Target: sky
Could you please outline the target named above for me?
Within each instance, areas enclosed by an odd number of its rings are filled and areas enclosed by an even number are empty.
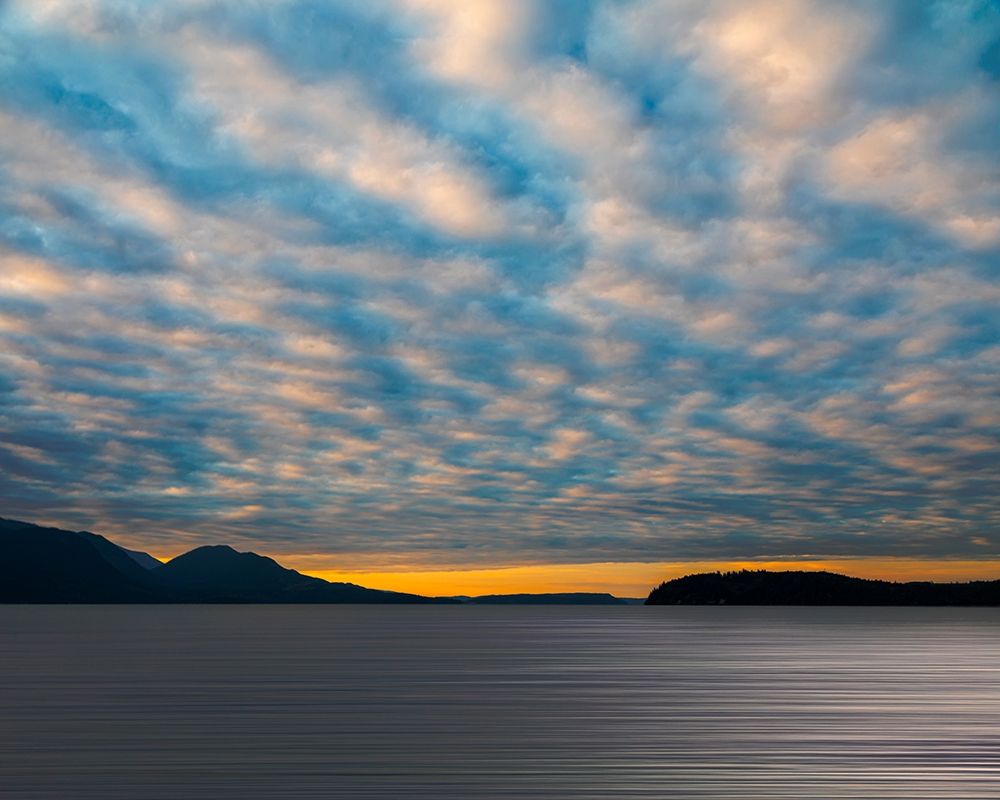
[[[357,575],[390,589],[607,588],[634,593],[693,566],[747,563],[831,565],[882,576],[1000,574],[1000,10],[994,2],[746,0],[492,0],[237,1],[7,0],[0,9],[0,515],[93,531],[166,558],[205,543],[228,542],[322,576]]]

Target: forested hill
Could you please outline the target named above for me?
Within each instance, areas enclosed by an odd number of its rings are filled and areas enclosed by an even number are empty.
[[[693,574],[665,582],[651,591],[646,601],[646,605],[838,605],[861,606],[887,605],[902,606],[1000,606],[1000,580],[957,583],[910,582],[902,583],[856,578],[829,572],[744,570],[740,571]]]

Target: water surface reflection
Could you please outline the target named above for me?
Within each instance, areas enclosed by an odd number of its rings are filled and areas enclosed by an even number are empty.
[[[123,800],[194,798],[887,798],[1000,798],[1000,609],[849,609],[641,607],[129,606],[0,606],[0,797]]]

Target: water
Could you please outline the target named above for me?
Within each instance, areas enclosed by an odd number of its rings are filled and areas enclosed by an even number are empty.
[[[991,798],[1000,798],[1000,609],[831,609],[695,607],[35,606],[0,606],[0,798],[30,799],[409,798]]]

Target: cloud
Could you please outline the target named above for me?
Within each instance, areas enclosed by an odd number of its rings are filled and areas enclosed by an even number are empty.
[[[718,2],[284,2],[267,7],[235,2],[96,0],[77,4],[10,2],[0,12],[0,126],[0,491],[6,515],[99,529],[166,554],[220,538],[274,554],[310,554],[346,568],[811,557],[996,558],[998,431],[998,164],[995,48],[1000,16],[990,3]]]
[[[885,206],[904,216],[914,216],[968,247],[987,248],[1000,245],[1000,217],[996,213],[995,200],[1000,181],[1000,170],[986,154],[979,158],[967,155],[960,158],[952,156],[938,139],[949,127],[959,128],[965,114],[974,114],[983,101],[977,91],[968,96],[905,115],[888,114],[875,120],[855,137],[841,142],[827,156],[826,175],[831,195],[856,202],[870,202]],[[941,125],[950,117],[954,118],[949,126]]]

